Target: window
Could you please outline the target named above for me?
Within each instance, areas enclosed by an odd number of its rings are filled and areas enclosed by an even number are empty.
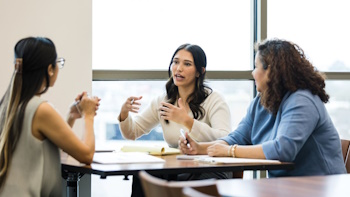
[[[103,98],[95,123],[97,146],[103,146],[107,141],[122,140],[117,119],[122,105],[128,97],[142,95],[143,107],[147,106],[154,97],[163,93],[167,77],[167,72],[172,55],[178,46],[185,43],[197,44],[203,48],[207,56],[207,71],[223,71],[215,76],[215,80],[208,79],[210,87],[222,93],[230,105],[234,128],[246,113],[247,108],[253,96],[253,85],[250,74],[252,63],[251,14],[251,1],[241,0],[237,1],[227,0],[214,1],[210,0],[150,0],[146,1],[138,0],[119,1],[109,0],[93,1],[93,71],[94,75],[93,88],[93,94]],[[139,140],[162,140],[162,128],[155,128],[148,136],[144,136]],[[246,72],[244,76],[250,76],[245,78],[239,77],[235,79],[240,79],[233,82],[234,77],[221,75],[226,71],[237,71]],[[102,75],[96,75],[102,71]]]
[[[346,138],[350,138],[350,127],[347,119],[350,115],[350,94],[348,88],[350,77],[350,66],[349,51],[350,41],[348,38],[350,34],[350,30],[347,25],[350,14],[348,10],[350,2],[341,0],[327,1],[310,0],[306,1],[301,0],[287,1],[269,0],[267,10],[267,34],[269,38],[276,37],[292,41],[299,45],[304,51],[315,67],[322,72],[333,71],[326,74],[329,80],[326,81],[326,90],[330,97],[330,101],[326,106],[331,118],[341,137]],[[335,71],[339,73],[331,73]],[[339,79],[334,81],[332,79]]]
[[[93,81],[93,94],[98,96],[104,99],[99,108],[98,115],[95,119],[96,139],[102,143],[108,140],[123,140],[118,127],[118,117],[121,107],[129,96],[142,96],[140,112],[147,106],[156,95],[160,95],[165,92],[165,85],[166,81]],[[224,96],[229,105],[231,112],[231,118],[233,126],[232,128],[235,128],[246,113],[249,104],[253,97],[253,83],[250,81],[221,81],[213,80],[207,82],[207,85]],[[160,127],[157,127],[148,135],[141,138],[140,140],[163,140],[162,135],[162,131]],[[136,114],[130,113],[132,116]]]
[[[349,49],[350,41],[348,38],[350,34],[350,29],[347,24],[350,17],[350,12],[347,11],[350,6],[350,1],[344,1],[340,0],[328,1],[310,0],[306,1],[300,0],[288,1],[268,0],[267,29],[267,34],[269,38],[277,37],[282,39],[286,39],[294,42],[304,49],[306,53],[316,67],[322,71],[350,71],[350,66]]]
[[[182,44],[187,43],[196,44],[202,47],[206,53],[208,61],[208,70],[247,70],[251,69],[250,60],[250,19],[250,1],[242,0],[218,0],[214,1],[210,0],[131,0],[126,1],[104,0],[95,0],[93,3],[93,69],[128,70],[167,70],[170,62],[171,57],[176,48]]]

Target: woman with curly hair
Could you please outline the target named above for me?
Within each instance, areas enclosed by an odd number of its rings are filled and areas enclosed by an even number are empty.
[[[294,170],[279,170],[269,171],[269,177],[284,176],[323,175],[346,173],[342,155],[341,144],[338,133],[329,116],[324,104],[328,102],[329,97],[325,91],[325,85],[324,76],[318,72],[306,57],[302,49],[296,44],[284,40],[274,39],[265,41],[258,45],[255,61],[255,68],[252,74],[255,80],[257,90],[259,93],[248,109],[246,117],[242,120],[237,129],[229,135],[214,142],[202,143],[197,143],[187,135],[186,137],[191,146],[186,146],[187,140],[181,137],[179,141],[182,152],[189,154],[207,154],[211,156],[222,156],[279,160],[285,162],[293,162],[295,166]]]

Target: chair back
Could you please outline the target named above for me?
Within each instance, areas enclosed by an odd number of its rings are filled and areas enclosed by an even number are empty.
[[[182,190],[182,197],[214,197],[216,196],[209,195],[205,193],[203,193],[190,187],[184,187]]]
[[[146,197],[154,197],[158,196],[167,197],[169,196],[169,192],[167,186],[167,181],[153,176],[144,171],[140,171],[139,174],[140,179],[144,193]]]
[[[171,193],[171,197],[176,197],[184,195],[182,189],[186,187],[190,187],[195,190],[201,193],[205,194],[209,196],[213,196],[217,197],[220,196],[216,183],[216,180],[214,179],[208,179],[204,180],[184,181],[170,181],[168,184],[169,189]]]
[[[343,156],[344,161],[347,172],[348,173],[350,173],[350,142],[349,140],[341,139],[342,150]]]
[[[214,196],[220,196],[217,188],[215,179],[200,180],[192,181],[168,181],[155,177],[144,171],[139,171],[139,175],[144,192],[146,197],[153,197],[157,196],[168,197],[177,197],[182,196],[182,189],[185,187],[190,187],[203,193]]]

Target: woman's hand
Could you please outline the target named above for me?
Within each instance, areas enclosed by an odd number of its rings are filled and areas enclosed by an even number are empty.
[[[79,103],[78,105],[77,103],[77,108],[79,109],[82,116],[93,116],[97,115],[96,111],[98,110],[100,103],[99,103],[101,99],[96,96],[90,97],[88,96],[86,92],[83,92],[83,94]]]
[[[84,93],[85,93],[87,92],[82,92],[80,95],[79,93],[75,99],[75,101],[70,107],[69,117],[73,119],[77,119],[82,117],[80,110],[79,103],[82,98]]]
[[[186,138],[180,136],[178,143],[180,151],[184,154],[195,155],[195,154],[199,154],[200,144],[195,141],[189,136],[187,132],[185,134]]]
[[[159,109],[161,118],[164,120],[168,120],[173,121],[179,124],[181,124],[185,126],[190,130],[192,128],[193,122],[194,121],[190,116],[189,118],[188,113],[183,102],[181,98],[180,99],[179,97],[178,102],[179,107],[173,105],[169,103],[163,102],[161,102],[161,106],[162,105]]]
[[[230,157],[231,155],[230,151],[231,147],[231,146],[220,143],[216,143],[212,145],[207,148],[207,151],[209,156],[224,157]]]
[[[128,116],[128,114],[129,112],[138,113],[139,107],[142,104],[138,101],[142,99],[142,96],[138,97],[130,96],[122,106],[121,111],[119,116],[119,120],[122,121],[124,121]]]

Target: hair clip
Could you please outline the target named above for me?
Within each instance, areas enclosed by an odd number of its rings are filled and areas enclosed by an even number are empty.
[[[21,74],[22,72],[23,63],[23,59],[21,58],[16,58],[15,63],[15,72]]]

